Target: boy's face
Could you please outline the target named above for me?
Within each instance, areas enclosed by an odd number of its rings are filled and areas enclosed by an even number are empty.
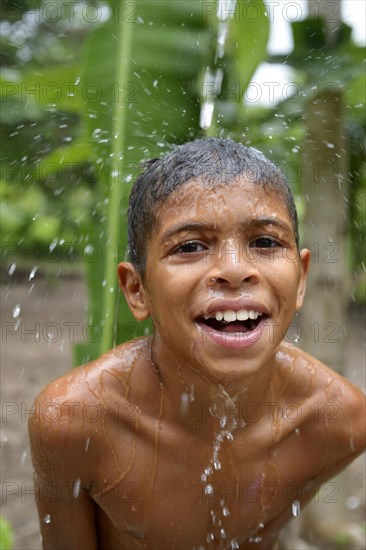
[[[255,373],[268,363],[284,336],[294,313],[302,305],[309,254],[305,249],[299,258],[291,221],[282,196],[272,191],[265,191],[261,185],[248,182],[243,179],[210,188],[198,181],[189,182],[174,193],[160,210],[155,231],[148,244],[145,284],[143,291],[146,307],[153,319],[156,334],[182,363],[187,363],[210,377],[227,381]]]

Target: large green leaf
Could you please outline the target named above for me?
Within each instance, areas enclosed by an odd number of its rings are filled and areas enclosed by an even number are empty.
[[[267,15],[266,8],[263,0],[237,0],[234,17],[229,20],[229,28],[227,54],[229,64],[228,77],[228,90],[234,90],[235,86],[239,85],[242,95],[249,84],[259,64],[265,59],[267,54],[266,49],[269,36],[269,19]]]

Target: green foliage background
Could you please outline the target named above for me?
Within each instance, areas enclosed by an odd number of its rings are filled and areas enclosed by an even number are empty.
[[[350,270],[361,266],[365,233],[365,200],[366,174],[363,158],[366,131],[364,117],[365,93],[364,50],[351,43],[349,27],[344,25],[334,45],[326,45],[323,20],[315,19],[293,23],[294,51],[287,57],[270,57],[266,50],[269,33],[269,23],[262,0],[251,0],[261,17],[251,19],[242,15],[250,0],[238,0],[235,15],[231,20],[223,61],[215,60],[218,24],[213,2],[161,0],[82,2],[8,0],[2,4],[1,70],[0,75],[2,121],[0,128],[2,150],[0,178],[2,259],[6,269],[14,261],[31,265],[85,265],[89,291],[89,323],[95,323],[95,342],[76,347],[76,362],[85,362],[119,342],[150,330],[148,323],[137,327],[126,306],[119,302],[115,265],[126,257],[126,209],[131,183],[139,172],[141,161],[161,154],[175,145],[202,135],[199,125],[200,108],[205,98],[205,70],[223,70],[223,86],[215,101],[215,116],[209,132],[233,138],[261,149],[283,168],[296,195],[301,219],[306,211],[301,175],[301,151],[304,134],[304,105],[316,94],[325,89],[331,102],[335,88],[344,92],[350,159],[349,232],[351,245]],[[267,107],[244,103],[242,97],[258,65],[265,59],[273,63],[287,64],[293,68],[294,94],[274,105]]]

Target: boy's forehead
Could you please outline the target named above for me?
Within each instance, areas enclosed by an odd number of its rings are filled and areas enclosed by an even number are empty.
[[[189,211],[198,211],[202,214],[206,213],[217,216],[228,210],[250,211],[252,215],[256,215],[256,210],[258,210],[258,214],[266,208],[278,208],[286,210],[286,206],[282,196],[272,189],[260,182],[255,182],[248,180],[244,175],[224,183],[201,178],[197,179],[193,179],[173,191],[161,208],[158,214],[159,221],[163,222],[165,217],[170,214],[180,211],[181,215]]]

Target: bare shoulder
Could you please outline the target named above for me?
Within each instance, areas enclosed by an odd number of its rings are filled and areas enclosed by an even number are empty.
[[[291,372],[291,394],[296,402],[302,404],[302,409],[308,413],[304,415],[304,421],[307,422],[314,435],[318,432],[322,434],[324,430],[315,430],[319,427],[325,427],[327,442],[339,451],[339,459],[342,460],[342,449],[345,456],[356,456],[366,447],[366,432],[365,425],[366,399],[363,391],[341,375],[327,366],[318,359],[302,350],[284,342],[279,349],[280,368]]]
[[[29,431],[32,446],[47,445],[55,448],[62,447],[63,452],[82,436],[87,440],[96,433],[106,418],[123,419],[127,420],[135,413],[129,401],[131,379],[147,345],[146,338],[141,338],[116,347],[96,360],[72,370],[68,373],[50,383],[35,399],[32,413],[29,420]]]
[[[142,338],[125,343],[111,350],[97,359],[91,362],[73,369],[64,375],[50,382],[35,399],[35,410],[47,407],[56,409],[64,405],[73,403],[76,410],[76,403],[88,402],[103,399],[104,392],[117,387],[119,395],[128,395],[130,377],[140,357],[147,345],[146,338]]]

